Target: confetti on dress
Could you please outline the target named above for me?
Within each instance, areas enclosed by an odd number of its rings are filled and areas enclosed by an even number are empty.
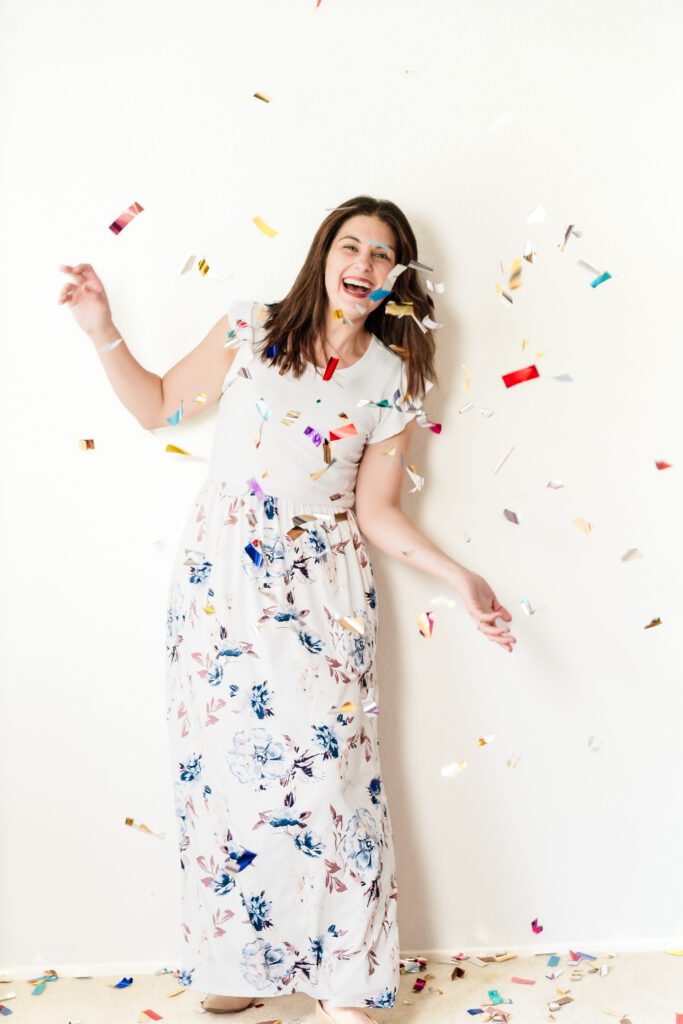
[[[502,380],[507,388],[511,387],[520,383],[536,378],[540,376],[535,365],[534,365],[512,372],[502,376]]]
[[[267,224],[265,222],[260,216],[254,216],[253,221],[262,233],[271,238],[276,236],[278,232]]]
[[[349,616],[339,618],[339,623],[348,630],[361,636],[365,635],[365,627],[363,621],[360,617]]]
[[[167,422],[171,425],[178,425],[182,420],[184,413],[184,407],[182,399],[179,408],[169,417],[167,417]]]
[[[330,431],[329,441],[339,440],[353,436],[358,433],[356,426],[352,423],[349,422]]]
[[[129,222],[138,214],[143,211],[143,207],[139,203],[134,203],[114,221],[109,225],[109,229],[115,234],[118,235]]]
[[[331,357],[328,361],[326,368],[322,377],[323,381],[327,381],[331,379],[337,366],[339,362],[339,358]]]

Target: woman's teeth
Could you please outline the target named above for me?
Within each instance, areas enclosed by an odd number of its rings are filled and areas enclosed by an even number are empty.
[[[362,285],[349,282],[348,284],[343,280],[342,283],[344,290],[353,295],[367,295],[371,290],[371,286],[367,285]]]

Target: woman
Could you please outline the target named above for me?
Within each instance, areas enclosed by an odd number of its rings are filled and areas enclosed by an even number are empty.
[[[268,306],[235,302],[196,348],[161,378],[143,369],[120,340],[102,285],[89,264],[62,268],[73,276],[60,296],[96,345],[117,395],[145,429],[159,428],[177,419],[182,402],[185,420],[221,399],[210,466],[180,538],[169,588],[167,666],[169,735],[182,864],[184,961],[179,982],[212,993],[201,1005],[212,1012],[234,1012],[252,1005],[255,998],[300,991],[313,995],[320,1024],[368,1024],[363,1007],[393,1007],[400,973],[391,821],[381,781],[375,670],[377,599],[365,541],[453,587],[480,631],[511,653],[516,639],[495,619],[512,620],[484,579],[447,556],[413,525],[401,509],[400,496],[410,438],[433,370],[433,339],[409,316],[384,315],[388,300],[409,304],[420,321],[434,308],[418,277],[416,240],[405,215],[391,202],[360,196],[332,210],[319,227],[300,273],[285,300]]]

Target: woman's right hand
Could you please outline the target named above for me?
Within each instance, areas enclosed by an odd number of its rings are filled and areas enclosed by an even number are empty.
[[[59,269],[71,275],[74,280],[65,284],[60,294],[59,303],[69,305],[77,323],[85,333],[91,336],[101,331],[112,323],[112,314],[103,284],[90,264],[80,264],[75,266],[60,265]]]

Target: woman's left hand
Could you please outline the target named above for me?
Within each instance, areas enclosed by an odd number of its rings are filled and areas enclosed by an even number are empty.
[[[507,622],[511,621],[512,617],[508,610],[499,603],[492,589],[483,577],[466,569],[463,574],[459,574],[452,584],[462,600],[466,610],[470,616],[477,624],[477,629],[492,641],[501,645],[511,652],[516,641],[515,637],[511,635],[507,626],[496,626],[496,619],[500,618]]]

